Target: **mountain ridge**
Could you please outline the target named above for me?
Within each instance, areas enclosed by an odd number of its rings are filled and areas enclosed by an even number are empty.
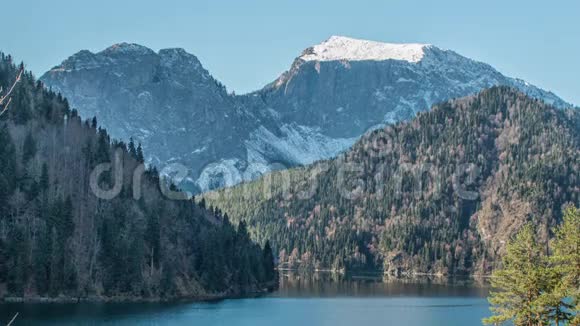
[[[84,116],[94,116],[117,137],[124,139],[134,137],[150,155],[148,163],[162,166],[177,162],[185,165],[191,172],[185,181],[194,192],[205,191],[253,179],[262,173],[330,158],[349,148],[355,140],[369,130],[385,124],[408,119],[438,102],[475,93],[482,89],[496,85],[514,86],[559,107],[570,106],[555,95],[518,80],[505,77],[490,66],[432,46],[423,47],[424,56],[417,63],[403,60],[329,61],[307,61],[297,58],[288,71],[260,90],[245,95],[233,95],[203,67],[197,58],[180,49],[154,51],[134,44],[120,43],[97,53],[81,51],[47,73],[41,79],[46,85],[66,96]],[[360,46],[351,52],[359,55]],[[333,40],[345,41],[342,36]]]

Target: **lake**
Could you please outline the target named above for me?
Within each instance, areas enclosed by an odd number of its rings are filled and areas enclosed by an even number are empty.
[[[425,278],[409,281],[383,281],[374,277],[342,277],[332,280],[328,275],[305,277],[285,275],[281,279],[280,291],[258,298],[227,300],[211,303],[139,304],[96,304],[92,303],[72,304],[0,304],[0,324],[4,325],[17,311],[20,315],[14,325],[199,325],[207,326],[220,325],[246,325],[250,326],[273,325],[281,326],[312,325],[395,325],[414,326],[437,325],[452,326],[481,325],[481,319],[489,315],[487,300],[488,289],[484,286],[461,280],[447,281]]]

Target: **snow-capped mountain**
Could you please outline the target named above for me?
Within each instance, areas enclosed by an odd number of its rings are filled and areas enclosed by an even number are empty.
[[[63,94],[84,117],[97,116],[99,121],[113,136],[124,139],[131,137],[142,143],[150,157],[147,161],[162,168],[169,163],[181,163],[191,170],[187,188],[203,191],[252,179],[271,170],[306,164],[332,157],[351,146],[363,133],[380,125],[410,118],[440,101],[476,93],[493,85],[509,85],[557,107],[571,106],[555,95],[520,80],[504,76],[489,65],[466,58],[454,52],[423,44],[391,44],[334,36],[322,43],[304,50],[287,72],[261,90],[247,95],[235,96],[227,93],[224,87],[205,70],[197,58],[181,49],[165,49],[157,53],[145,47],[133,44],[117,44],[99,53],[79,52],[45,74],[42,79],[46,85]]]
[[[504,76],[489,65],[466,58],[452,51],[441,49],[431,45],[413,44],[386,44],[334,36],[323,43],[307,49],[295,61],[290,70],[261,92],[266,102],[280,114],[282,120],[308,126],[315,125],[321,128],[323,134],[333,137],[356,137],[376,125],[409,119],[419,112],[427,109],[435,103],[449,99],[476,93],[485,88],[497,85],[510,85],[556,106],[565,107],[570,106],[555,95],[521,81]]]

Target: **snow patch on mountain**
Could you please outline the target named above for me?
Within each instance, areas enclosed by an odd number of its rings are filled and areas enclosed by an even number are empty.
[[[270,172],[289,168],[298,165],[310,164],[319,160],[332,158],[351,147],[358,138],[332,138],[324,135],[316,128],[291,124],[284,124],[275,133],[262,126],[255,130],[245,142],[247,153],[245,159],[239,158],[233,158],[223,159],[205,166],[197,179],[196,184],[202,192],[222,187],[232,186],[243,181],[250,181]]]
[[[327,40],[306,50],[300,58],[305,61],[369,61],[400,60],[406,61],[414,63],[418,62],[424,57],[424,48],[431,45],[414,43],[406,44],[385,43],[339,36],[332,36]]]
[[[318,128],[313,128],[306,126],[291,124],[283,124],[280,129],[280,135],[277,135],[262,126],[250,135],[250,139],[245,142],[248,150],[248,162],[253,163],[284,162],[285,164],[300,165],[310,164],[318,160],[327,159],[335,156],[348,148],[354,144],[358,137],[348,138],[333,138],[323,135]]]

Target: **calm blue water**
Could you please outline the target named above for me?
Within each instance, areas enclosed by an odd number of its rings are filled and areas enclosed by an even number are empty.
[[[473,285],[463,284],[436,284],[432,281],[403,283],[399,282],[386,283],[369,280],[346,280],[331,282],[319,279],[286,279],[282,281],[281,290],[268,296],[250,299],[227,300],[215,303],[151,304],[10,304],[0,305],[0,324],[5,324],[17,310],[20,314],[15,325],[201,325],[205,326],[222,325],[246,325],[250,326],[273,325],[333,325],[397,325],[412,326],[437,325],[452,326],[481,325],[481,319],[489,315],[488,305],[486,300],[487,290]]]

